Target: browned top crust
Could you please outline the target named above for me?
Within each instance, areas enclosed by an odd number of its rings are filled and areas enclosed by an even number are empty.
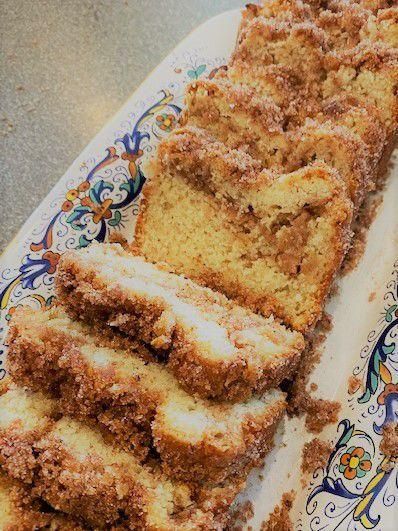
[[[267,0],[261,4],[247,4],[245,9],[242,12],[242,18],[241,27],[245,26],[253,19],[260,16],[267,18],[275,18],[280,20],[295,21],[305,21],[311,18],[312,14],[311,8],[306,3],[299,0]]]
[[[253,39],[257,37],[261,39],[260,42],[285,40],[289,35],[296,37],[302,36],[316,49],[323,53],[328,50],[328,41],[327,34],[313,23],[309,21],[295,23],[291,23],[284,21],[267,19],[261,15],[251,21],[239,36],[238,45],[232,55],[232,62],[237,55],[244,59],[252,55],[267,57],[267,48],[253,47]],[[268,62],[272,62],[272,57],[268,55]]]
[[[257,96],[257,91],[250,87],[232,83],[226,79],[217,79],[216,81],[208,80],[198,80],[188,85],[185,95],[187,105],[194,105],[196,96],[201,95],[210,98],[221,96],[228,102],[228,105],[233,112],[238,112],[242,109],[247,113],[263,127],[270,131],[276,131],[280,130],[285,115],[282,111],[271,98],[261,97]],[[183,116],[182,123],[186,121]],[[207,109],[201,109],[204,113]],[[217,119],[217,115],[212,118]]]
[[[396,70],[398,67],[398,49],[395,49],[384,43],[380,42],[373,43],[365,42],[361,42],[354,48],[342,51],[334,51],[329,53],[326,60],[328,68],[332,70],[336,70],[342,66],[346,66],[356,69],[366,68],[371,70],[392,69]],[[394,75],[398,77],[398,73]]]

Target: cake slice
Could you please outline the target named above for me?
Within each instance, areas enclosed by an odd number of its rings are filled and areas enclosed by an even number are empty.
[[[226,81],[219,81],[201,80],[188,85],[185,95],[186,106],[184,110],[182,124],[187,124],[191,127],[203,128],[215,138],[221,141],[231,148],[240,149],[259,161],[263,167],[282,167],[284,160],[285,154],[289,149],[289,140],[283,129],[284,116],[280,109],[268,98],[257,97],[255,90],[243,85],[234,85]]]
[[[344,184],[335,171],[323,164],[315,164],[286,175],[277,175],[259,169],[258,163],[240,151],[229,150],[222,144],[213,140],[201,131],[186,128],[173,134],[159,145],[157,164],[151,182],[144,190],[144,198],[136,229],[135,249],[149,260],[155,262],[166,262],[175,270],[223,292],[264,315],[275,314],[290,326],[301,331],[309,330],[318,319],[334,276],[348,247],[352,209]]]
[[[353,130],[329,120],[318,121],[314,120],[306,120],[303,125],[286,132],[274,122],[269,126],[270,119],[266,117],[267,109],[262,115],[257,104],[257,98],[243,87],[233,88],[227,83],[219,83],[203,80],[188,87],[186,94],[186,109],[183,121],[188,123],[190,127],[203,128],[215,138],[230,148],[242,150],[261,163],[261,167],[271,169],[280,173],[288,173],[305,166],[312,161],[322,161],[337,169],[346,182],[350,196],[356,207],[361,204],[366,190],[371,186],[370,157],[366,146],[361,138]],[[194,134],[199,137],[200,132]]]
[[[274,64],[286,67],[305,85],[310,89],[312,93],[317,94],[319,85],[324,78],[324,63],[325,55],[328,50],[327,35],[312,22],[303,22],[293,23],[286,21],[274,19],[268,19],[262,16],[258,16],[249,22],[240,33],[237,44],[230,61],[231,65],[237,60],[244,62],[248,65],[267,65]]]
[[[257,97],[271,98],[282,110],[285,118],[289,123],[294,122],[302,122],[305,117],[311,114],[312,110],[313,101],[307,87],[293,71],[289,67],[277,64],[271,64],[267,65],[260,62],[248,62],[237,57],[234,61],[229,63],[227,70],[222,70],[217,74],[216,78],[226,78],[236,85],[242,84],[250,87],[255,90]]]
[[[319,123],[332,123],[336,126],[342,126],[350,130],[360,138],[366,146],[368,156],[367,167],[370,169],[368,174],[373,182],[376,180],[378,164],[383,155],[387,140],[387,131],[381,118],[379,110],[372,104],[351,95],[342,93],[344,94],[334,96],[320,102],[316,113],[314,113],[314,119]]]
[[[104,347],[100,332],[95,333],[87,326],[68,318],[62,310],[56,307],[49,310],[37,312],[26,309],[15,314],[12,321],[9,337],[8,367],[13,380],[20,385],[39,390],[45,389],[60,398],[59,407],[65,413],[84,419],[91,418],[112,432],[125,448],[134,450],[145,459],[152,445],[159,454],[164,469],[177,477],[192,481],[205,480],[218,483],[231,476],[241,476],[260,462],[272,445],[273,435],[285,410],[284,394],[277,390],[233,404],[210,402],[193,396],[184,391],[175,378],[163,365],[143,359],[132,349],[128,351]],[[284,362],[285,373],[291,375],[289,364]],[[137,445],[137,431],[142,440]],[[52,377],[48,383],[49,373]]]
[[[387,131],[388,140],[393,139],[396,133],[398,120],[398,50],[381,43],[369,43],[365,42],[350,50],[339,53],[329,54],[328,74],[323,84],[323,94],[325,98],[337,94],[348,93],[367,103],[373,104],[380,111],[380,116]]]
[[[227,71],[223,70],[221,75],[225,78],[232,80],[235,85],[250,86],[255,90],[257,97],[261,96],[272,99],[280,108],[284,115],[283,123],[286,128],[292,130],[303,125],[307,118],[311,117],[321,124],[329,123],[333,132],[335,126],[340,126],[359,136],[366,146],[368,161],[369,174],[373,174],[376,166],[382,154],[386,140],[386,131],[378,110],[374,105],[347,94],[337,95],[321,100],[312,96],[285,67],[277,65],[249,65],[236,59],[229,67]],[[272,162],[278,160],[271,148],[281,149],[276,142],[279,136],[274,133],[270,135],[267,131],[262,133],[262,138],[266,140],[269,153],[273,153],[274,157],[268,156],[268,160]],[[199,119],[198,123],[211,131],[222,117],[217,116],[216,122],[209,127],[205,115]],[[210,101],[213,95],[207,98],[207,106],[206,100],[202,97],[201,108],[209,110],[214,104]],[[188,98],[191,98],[192,90],[188,89]],[[364,154],[364,147],[360,145],[360,151]],[[247,150],[247,145],[242,142],[243,147]],[[194,114],[193,124],[197,116]],[[290,146],[284,150],[295,148]],[[352,134],[347,135],[353,139]],[[234,134],[229,130],[229,135]],[[318,153],[321,158],[323,153]]]
[[[45,433],[51,425],[56,414],[55,403],[47,398],[40,392],[33,394],[21,388],[13,388],[0,396],[0,465],[10,476],[18,479],[25,483],[31,483],[33,479],[33,471],[36,459],[32,447],[33,443]],[[24,433],[21,440],[21,433]],[[13,460],[10,466],[10,459]]]
[[[65,253],[59,264],[56,285],[58,298],[71,314],[78,318],[83,318],[90,322],[106,323],[115,329],[141,340],[167,359],[167,364],[184,387],[205,397],[232,399],[247,397],[253,392],[260,392],[277,385],[284,379],[292,376],[304,345],[302,336],[287,329],[270,318],[266,319],[240,307],[223,296],[182,277],[167,272],[126,252],[118,245],[92,245],[87,249]]]
[[[98,528],[136,529],[166,531],[172,530],[191,531],[198,529],[220,529],[225,521],[229,507],[239,490],[245,485],[241,482],[229,483],[217,488],[203,486],[199,488],[169,479],[162,473],[155,461],[143,465],[130,453],[117,449],[96,430],[66,416],[58,420],[48,421],[48,417],[38,418],[38,403],[43,399],[20,389],[16,392],[12,390],[0,397],[0,447],[3,457],[3,463],[13,478],[29,477],[35,493],[53,507],[83,520],[87,525]],[[19,460],[18,456],[29,448],[33,460]],[[11,453],[4,450],[11,447],[15,450]],[[17,403],[23,400],[23,408]],[[32,438],[33,431],[37,437]]]
[[[205,129],[232,148],[240,148],[262,163],[266,167],[283,163],[282,157],[286,148],[286,140],[282,128],[285,117],[281,110],[272,99],[262,96],[258,97],[254,89],[244,85],[235,85],[226,80],[200,80],[188,85],[185,95],[185,106],[181,123]]]

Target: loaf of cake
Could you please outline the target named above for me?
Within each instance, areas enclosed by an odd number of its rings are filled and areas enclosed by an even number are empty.
[[[92,419],[113,433],[124,447],[145,459],[153,445],[159,455],[165,471],[187,480],[218,483],[231,476],[242,476],[251,468],[259,464],[272,445],[274,433],[285,410],[285,397],[278,389],[234,404],[212,402],[197,398],[184,391],[175,378],[164,365],[141,358],[139,349],[121,350],[104,346],[101,332],[96,333],[87,326],[72,320],[58,307],[45,311],[37,312],[26,309],[15,314],[10,328],[8,363],[10,375],[18,385],[49,392],[55,397],[60,397],[58,405],[62,412],[85,420]],[[286,363],[286,375],[292,374]]]
[[[242,151],[230,150],[204,133],[193,128],[186,128],[172,134],[159,146],[157,163],[153,180],[146,188],[135,234],[135,250],[154,262],[166,262],[175,270],[223,292],[266,316],[272,312],[293,328],[303,331],[308,330],[318,319],[332,280],[344,256],[349,242],[352,207],[344,184],[335,171],[323,164],[314,164],[287,175],[276,175],[260,169],[260,165]]]
[[[132,245],[95,244],[63,254],[56,272],[56,306],[38,311],[19,308],[13,315],[8,336],[7,368],[13,382],[0,389],[0,529],[11,531],[97,529],[159,531],[221,531],[229,525],[230,509],[252,468],[262,464],[286,410],[286,380],[293,380],[305,345],[302,333],[310,333],[321,315],[334,278],[350,245],[352,223],[369,191],[373,190],[395,144],[398,125],[398,6],[396,0],[267,0],[261,5],[250,4],[244,9],[235,49],[227,65],[207,78],[188,83],[180,127],[160,143],[155,159],[146,167],[150,180],[145,187]]]
[[[5,467],[11,477],[33,485],[35,494],[56,509],[80,519],[88,525],[97,528],[137,529],[144,530],[175,531],[214,530],[222,528],[228,510],[242,484],[234,481],[215,488],[205,486],[199,487],[169,479],[163,474],[155,460],[142,465],[133,454],[120,450],[102,436],[100,432],[66,416],[58,420],[48,403],[42,404],[43,396],[30,393],[21,388],[13,388],[0,397],[0,437],[1,467]],[[31,454],[29,459],[20,458]]]

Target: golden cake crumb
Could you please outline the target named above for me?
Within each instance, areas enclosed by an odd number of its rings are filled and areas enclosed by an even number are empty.
[[[237,508],[232,511],[229,522],[227,526],[225,531],[242,531],[248,528],[244,526],[254,515],[254,510],[252,502],[247,499],[246,501],[238,505]]]
[[[362,385],[362,380],[358,377],[354,375],[350,375],[348,379],[348,392],[350,395],[355,394]]]
[[[383,434],[382,439],[380,445],[380,450],[385,456],[394,458],[398,457],[398,423],[388,423],[383,429]]]
[[[309,442],[304,445],[302,452],[302,458],[301,469],[303,473],[313,473],[317,469],[323,467],[327,464],[328,459],[333,447],[329,442],[314,438]]]
[[[283,494],[281,504],[276,506],[266,522],[263,522],[261,526],[261,531],[293,531],[293,524],[290,518],[290,512],[296,495],[295,491],[291,491]]]

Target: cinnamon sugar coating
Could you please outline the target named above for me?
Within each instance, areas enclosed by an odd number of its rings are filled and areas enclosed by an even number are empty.
[[[83,527],[77,521],[70,517],[58,512],[49,510],[41,500],[33,495],[31,491],[24,485],[20,482],[11,479],[0,471],[0,528],[5,531],[26,531],[50,529],[54,531],[83,531]]]
[[[192,481],[207,480],[217,484],[230,476],[240,476],[259,463],[271,447],[275,430],[285,410],[284,395],[278,391],[235,404],[219,404],[194,398],[183,390],[172,375],[162,365],[140,359],[136,352],[110,349],[102,346],[101,336],[93,334],[87,327],[71,320],[59,309],[55,308],[44,312],[20,311],[15,314],[9,336],[9,363],[11,376],[17,383],[37,390],[45,388],[55,397],[59,397],[58,404],[60,411],[86,421],[91,419],[114,434],[120,444],[144,460],[153,447],[159,455],[163,469],[171,474]],[[53,376],[48,382],[48,373]]]
[[[37,414],[37,405],[43,398],[20,389],[10,389],[11,397],[4,395],[0,399],[1,406],[4,401],[12,403],[18,411],[12,413],[19,422],[12,424],[12,431],[18,435],[19,444],[31,447],[34,462],[20,462],[14,467],[15,455],[9,454],[6,458],[9,474],[13,477],[19,477],[21,469],[25,468],[24,477],[29,477],[33,495],[42,499],[58,510],[77,517],[88,526],[101,529],[131,529],[167,531],[171,529],[184,531],[221,529],[227,516],[229,506],[243,485],[238,481],[227,483],[214,488],[204,485],[197,487],[168,479],[161,471],[157,463],[153,462],[143,465],[130,453],[121,451],[105,440],[99,432],[65,416],[59,420]],[[3,412],[0,421],[0,434],[3,448],[10,443],[10,420]],[[32,441],[31,434],[37,423],[41,426],[40,434]],[[23,409],[18,407],[18,400],[24,400]]]
[[[282,379],[293,374],[304,344],[301,336],[294,332],[290,332],[271,318],[265,319],[236,305],[220,294],[199,286],[190,281],[167,272],[125,252],[119,246],[111,245],[91,246],[88,250],[68,253],[63,256],[58,267],[57,284],[58,297],[70,313],[89,322],[100,322],[141,340],[167,359],[168,366],[180,382],[188,391],[197,393],[203,397],[219,397],[225,399],[241,399],[255,392],[260,392],[278,385]]]

